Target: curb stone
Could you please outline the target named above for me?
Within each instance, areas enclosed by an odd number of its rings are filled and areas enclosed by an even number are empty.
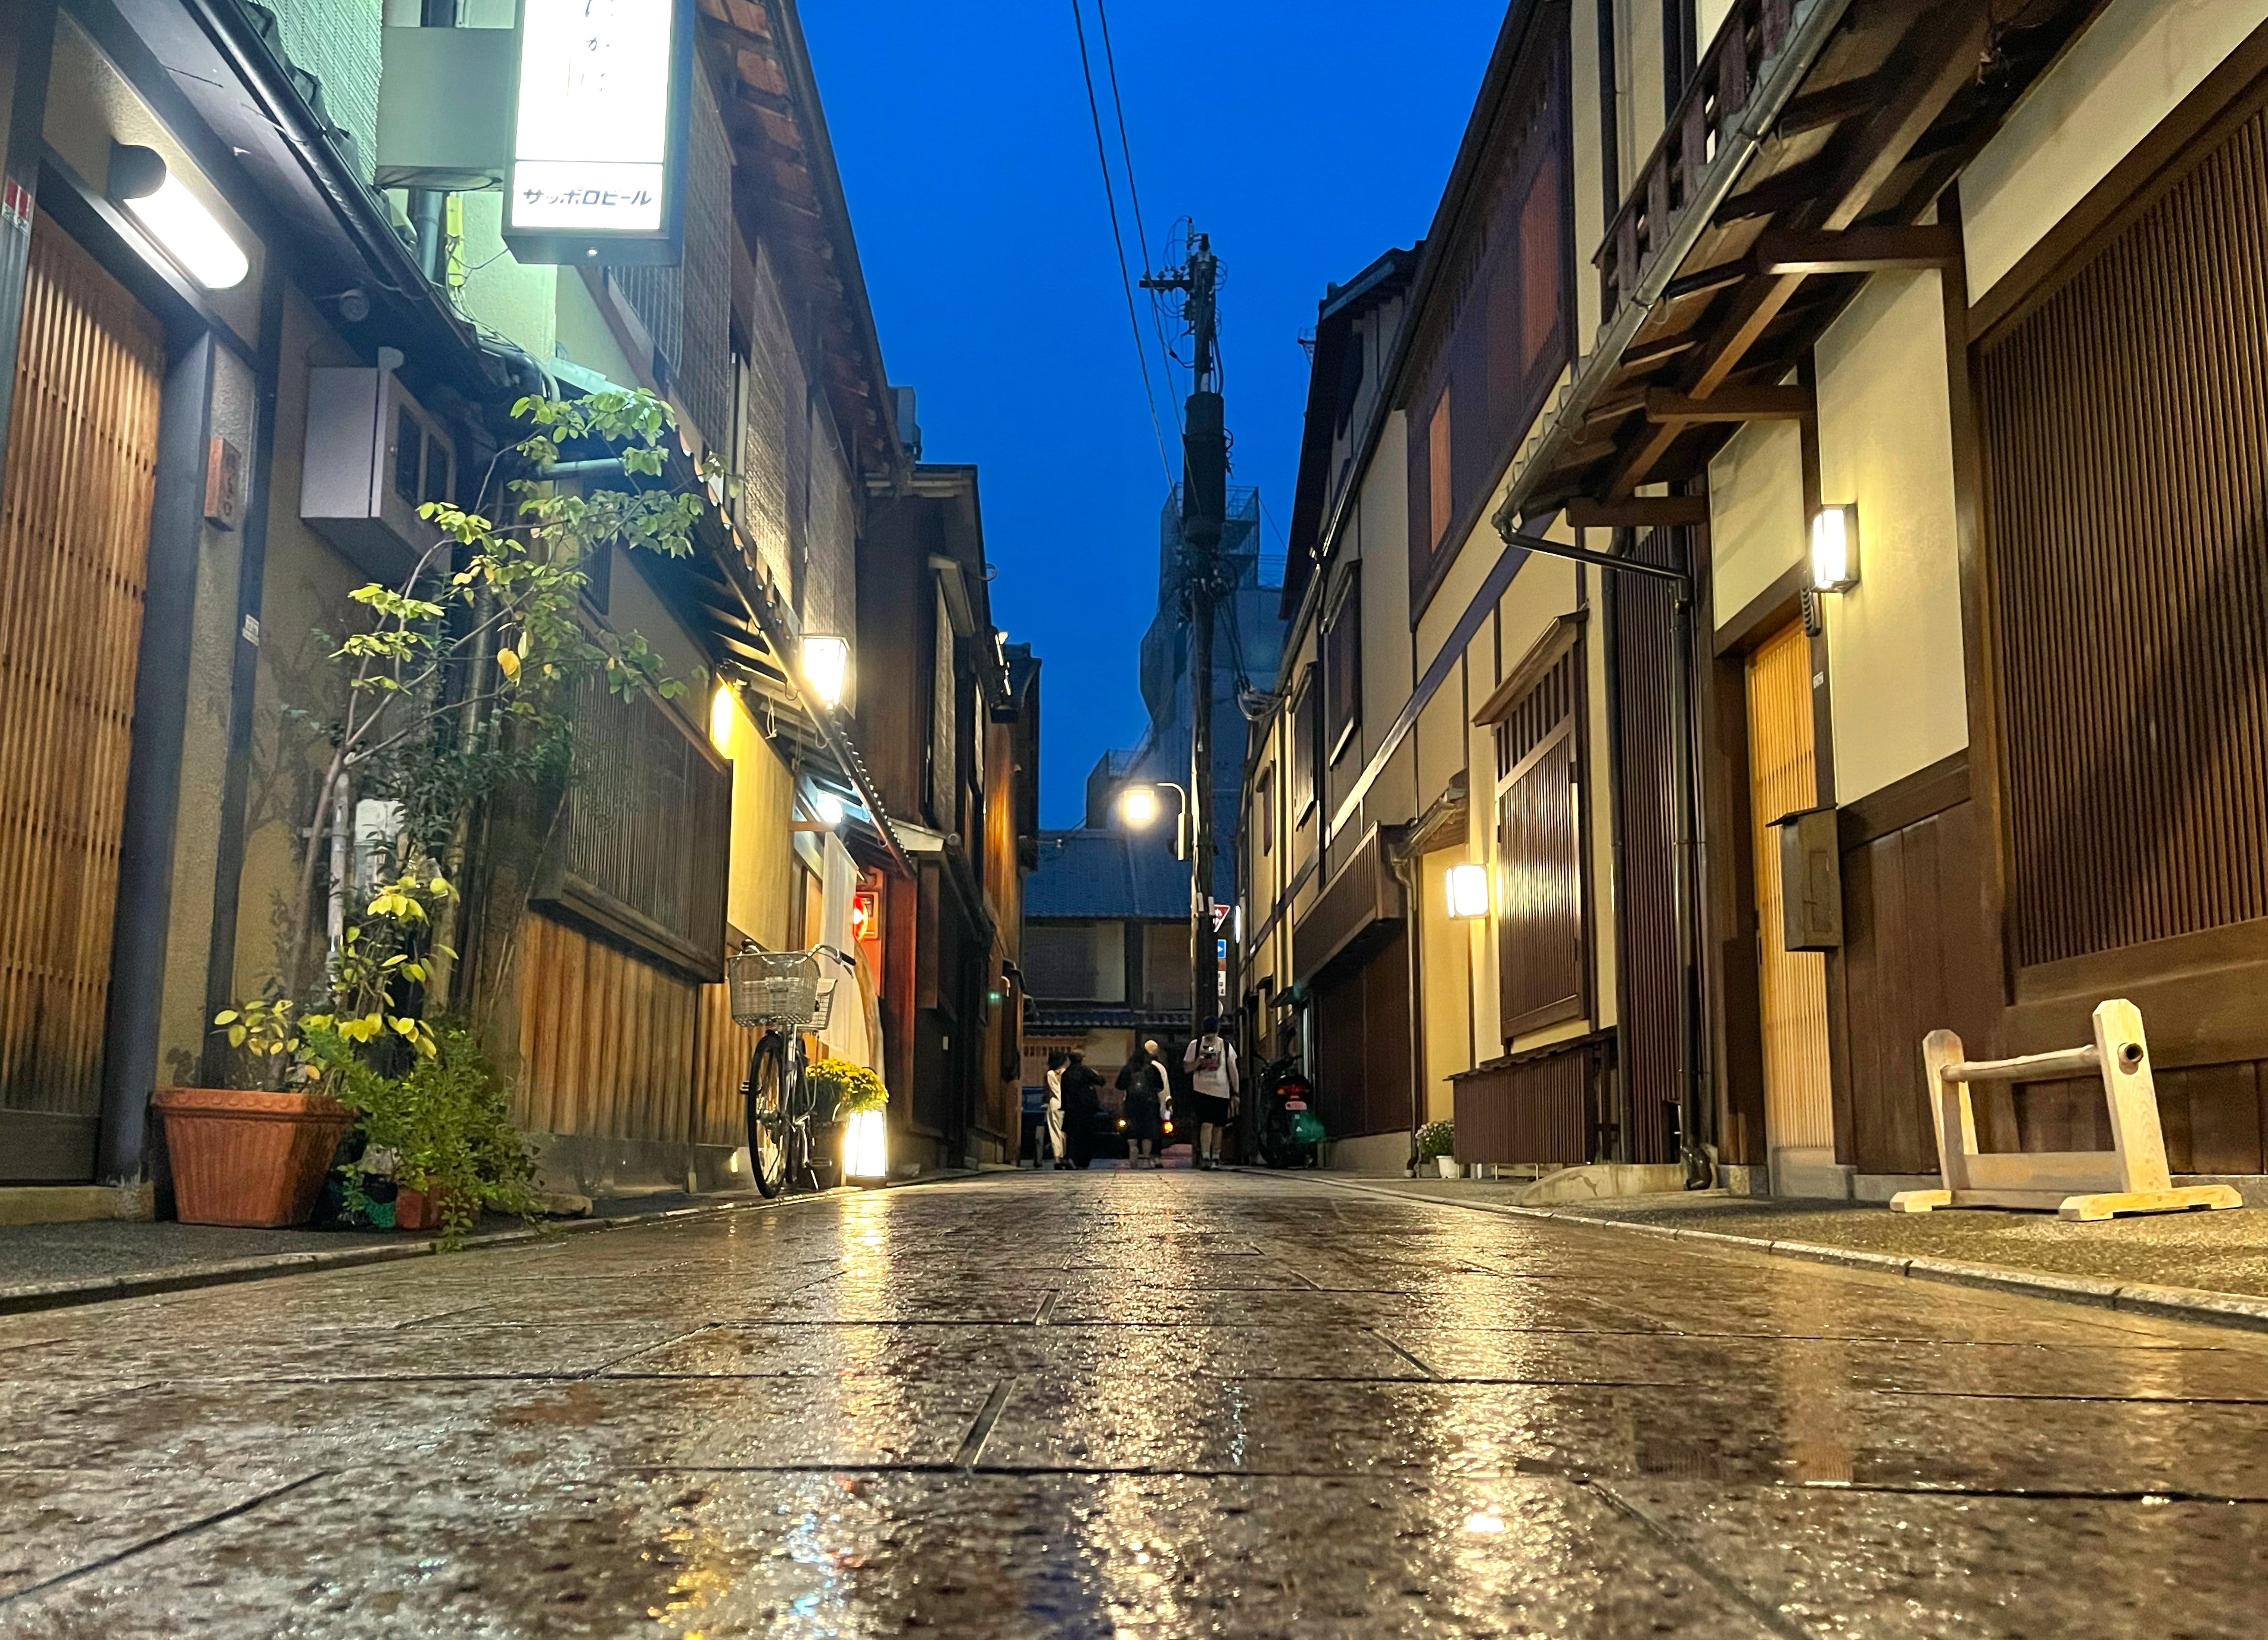
[[[1399,1201],[1668,1238],[1716,1250],[1736,1250],[1852,1268],[1896,1276],[1991,1290],[2172,1320],[2268,1333],[2268,1298],[2045,1272],[1924,1256],[1905,1256],[1831,1246],[1661,1225],[1505,1202],[1462,1202],[1307,1174],[1302,1180]]]
[[[299,1275],[356,1269],[434,1255],[441,1251],[438,1238],[320,1251],[295,1252],[202,1263],[94,1279],[0,1287],[0,1315],[28,1313]],[[711,1218],[851,1194],[846,1188],[814,1195],[730,1201],[616,1217],[589,1217],[547,1223],[543,1227],[519,1227],[469,1237],[458,1251],[470,1253],[545,1243],[561,1237]],[[887,1189],[946,1181],[968,1175],[954,1171],[892,1180],[868,1188]]]

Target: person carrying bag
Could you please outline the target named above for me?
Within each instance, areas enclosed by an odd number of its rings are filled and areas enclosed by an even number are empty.
[[[1191,1086],[1189,1118],[1197,1123],[1195,1166],[1206,1171],[1219,1167],[1221,1139],[1239,1109],[1240,1077],[1234,1048],[1219,1033],[1219,1019],[1216,1017],[1206,1019],[1201,1034],[1189,1041],[1182,1058]]]

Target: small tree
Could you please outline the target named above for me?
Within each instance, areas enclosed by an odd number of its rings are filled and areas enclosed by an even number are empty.
[[[417,1004],[438,956],[450,957],[437,924],[458,894],[445,861],[481,800],[506,784],[563,780],[571,773],[572,702],[578,685],[595,680],[624,702],[647,688],[667,699],[687,692],[638,633],[615,633],[586,619],[580,606],[591,554],[611,547],[687,556],[703,506],[699,494],[657,485],[574,495],[542,480],[567,448],[611,452],[627,476],[659,479],[674,416],[652,393],[608,391],[574,400],[523,397],[512,413],[534,430],[512,450],[535,475],[510,481],[515,521],[504,524],[446,502],[420,508],[441,535],[397,584],[369,583],[349,594],[367,625],[337,640],[329,658],[343,674],[343,710],[335,720],[293,714],[315,726],[328,754],[302,831],[296,895],[284,908],[279,970],[262,997],[216,1017],[230,1042],[264,1061],[270,1082],[321,1074],[303,1033],[326,1030],[381,1059],[392,1041],[430,1058],[436,1049]],[[401,824],[384,878],[314,966],[317,889],[331,845],[326,820],[357,779],[400,805]],[[711,456],[703,474],[712,482],[722,469]]]

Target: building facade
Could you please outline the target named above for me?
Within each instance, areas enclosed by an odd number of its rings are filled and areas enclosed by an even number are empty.
[[[929,970],[998,975],[1033,826],[1037,662],[1011,663],[989,628],[953,629],[951,813],[981,911],[903,960],[885,945],[886,908],[936,875],[914,845],[932,811],[880,784],[861,750],[885,688],[935,640],[869,628],[860,599],[876,497],[920,488],[917,445],[887,379],[811,67],[791,0],[699,8],[683,116],[683,243],[667,266],[523,261],[504,240],[498,167],[448,170],[400,146],[435,61],[493,59],[513,23],[511,5],[352,7],[294,0],[274,11],[231,0],[19,1],[0,18],[0,411],[9,450],[0,511],[11,801],[0,833],[16,894],[0,918],[0,1186],[125,1186],[125,1211],[149,1211],[165,1163],[148,1113],[152,1088],[228,1077],[207,1022],[278,971],[276,926],[295,909],[307,816],[341,684],[325,660],[423,500],[502,511],[516,401],[644,388],[668,402],[678,427],[666,480],[698,490],[702,457],[718,457],[688,557],[594,553],[581,613],[594,631],[644,639],[690,693],[578,703],[574,778],[485,805],[450,861],[467,894],[453,939],[462,954],[429,1000],[472,1018],[504,1071],[549,1185],[587,1194],[746,1180],[739,1087],[749,1049],[718,983],[729,950],[833,943],[860,957],[855,990],[820,1048],[883,1068],[902,1121],[943,1099],[951,1132],[1000,1119],[1015,1053],[994,1041],[991,1073],[952,1081],[913,1044]],[[119,153],[183,190],[210,233],[173,243],[122,202]],[[320,479],[337,460],[343,402],[379,475],[362,517],[343,517]],[[385,805],[350,790],[338,805],[344,849],[314,893],[344,892]],[[802,662],[819,637],[851,650],[843,698],[830,702]],[[632,481],[572,467],[550,480],[591,495]],[[923,1166],[964,1153],[912,1148]]]
[[[1648,10],[1591,0],[1512,5],[1454,169],[1402,295],[1325,307],[1301,484],[1326,498],[1292,543],[1310,558],[1272,724],[1254,741],[1245,825],[1265,843],[1246,891],[1248,1002],[1256,1028],[1302,1041],[1350,1138],[1399,1115],[1454,1114],[1464,1159],[1521,1167],[1621,1159],[1790,1194],[1879,1197],[1936,1171],[1919,1042],[1947,1026],[1977,1055],[2069,1045],[2102,997],[2130,997],[2149,1022],[2169,1152],[2176,1173],[2261,1173],[2258,853],[2258,622],[2257,377],[2234,365],[2260,323],[2251,242],[2268,11],[2247,3],[1932,6],[1881,0],[1721,0]],[[2098,1088],[2017,1086],[1981,1111],[1992,1148],[2056,1151],[2108,1142]],[[1364,1041],[1322,1041],[1344,1011],[1322,1004],[1400,940],[1403,1022],[1385,975],[1363,979]],[[1329,637],[1355,599],[1351,627],[1360,727],[1331,717]],[[1351,393],[1322,379],[1332,324],[1381,338]],[[1481,867],[1483,916],[1452,917],[1450,865]],[[1300,716],[1309,669],[1327,703]],[[1397,1028],[1409,1055],[1377,1079]]]

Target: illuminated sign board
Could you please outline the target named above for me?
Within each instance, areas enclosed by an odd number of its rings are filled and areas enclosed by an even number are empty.
[[[512,154],[505,186],[504,239],[521,262],[675,263],[680,260],[682,179],[693,23],[690,0],[522,0]]]

